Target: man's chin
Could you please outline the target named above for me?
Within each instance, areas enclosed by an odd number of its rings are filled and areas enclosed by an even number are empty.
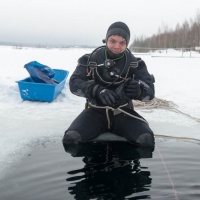
[[[111,51],[112,53],[117,55],[122,53],[123,52],[115,51]]]

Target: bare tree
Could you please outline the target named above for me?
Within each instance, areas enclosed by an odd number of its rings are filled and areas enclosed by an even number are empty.
[[[190,21],[186,20],[181,25],[178,23],[175,28],[174,30],[169,28],[165,23],[162,23],[161,29],[159,26],[158,33],[154,34],[150,37],[140,36],[142,37],[135,37],[134,41],[133,42],[130,46],[131,48],[135,48],[139,49],[140,47],[140,51],[144,51],[144,48],[187,48],[191,47],[200,46],[200,11],[198,10],[194,19],[190,19]]]

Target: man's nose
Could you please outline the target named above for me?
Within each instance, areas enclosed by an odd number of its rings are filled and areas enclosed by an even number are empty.
[[[115,48],[120,48],[120,45],[117,41],[115,44]]]

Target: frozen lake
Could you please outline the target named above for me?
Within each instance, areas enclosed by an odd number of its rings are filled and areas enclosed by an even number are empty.
[[[48,49],[26,48],[18,49],[6,46],[0,46],[0,53],[1,57],[0,62],[0,89],[1,93],[0,98],[0,168],[0,178],[4,175],[9,167],[16,164],[30,149],[33,143],[39,143],[43,140],[49,140],[60,137],[61,141],[64,132],[76,116],[81,112],[84,107],[85,102],[84,98],[77,97],[70,93],[68,85],[68,81],[71,74],[75,68],[77,63],[77,59],[84,54],[92,51],[94,49],[82,49],[78,48],[60,49]],[[200,81],[199,77],[200,69],[200,55],[196,53],[192,53],[191,59],[189,53],[184,53],[183,58],[180,52],[171,51],[165,52],[153,54],[136,55],[136,57],[140,57],[146,62],[149,72],[154,75],[155,79],[156,97],[164,100],[171,101],[178,106],[175,108],[186,114],[185,115],[164,109],[153,109],[146,112],[139,110],[137,111],[147,119],[156,136],[158,135],[170,136],[184,138],[200,139],[200,123],[193,118],[200,118]],[[65,86],[62,92],[54,102],[50,103],[23,101],[20,96],[18,86],[15,81],[20,80],[30,75],[23,66],[27,63],[35,60],[52,68],[68,70],[70,73]]]

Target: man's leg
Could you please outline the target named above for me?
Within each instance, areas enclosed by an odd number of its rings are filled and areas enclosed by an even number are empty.
[[[107,125],[107,121],[105,113],[105,110],[94,109],[90,108],[91,109],[86,109],[81,112],[78,117],[74,120],[70,126],[65,132],[65,134],[63,138],[63,143],[70,144],[77,144],[81,142],[86,142],[97,137],[98,136],[103,132],[106,131]]]
[[[140,146],[154,146],[154,135],[148,124],[140,120],[133,117],[131,117],[123,113],[121,113],[119,114],[114,116],[114,118],[112,132],[118,135],[125,137],[127,140]],[[127,110],[133,115],[136,115],[137,117],[141,117],[139,114],[134,111],[130,110],[131,111]]]

